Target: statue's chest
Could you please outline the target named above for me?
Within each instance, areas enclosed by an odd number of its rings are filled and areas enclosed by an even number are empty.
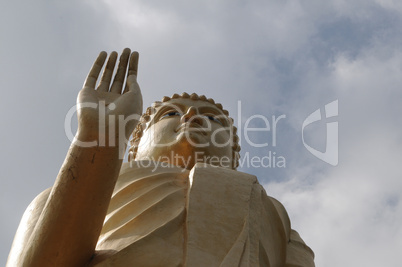
[[[142,178],[134,177],[128,177],[130,173],[126,174],[116,186],[96,249],[98,254],[104,254],[108,259],[99,266],[108,262],[113,262],[113,266],[126,266],[136,263],[140,266],[177,266],[183,257],[184,226],[186,199],[188,184],[188,173],[153,173]]]

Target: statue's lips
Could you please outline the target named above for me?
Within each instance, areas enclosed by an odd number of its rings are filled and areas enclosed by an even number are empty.
[[[200,124],[192,122],[188,123],[187,121],[187,123],[183,123],[178,126],[175,131],[176,132],[186,132],[184,131],[199,133],[205,135],[207,135],[208,132],[206,128],[202,127]]]

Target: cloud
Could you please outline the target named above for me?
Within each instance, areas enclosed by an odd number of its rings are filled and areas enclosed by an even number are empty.
[[[309,169],[305,167],[299,171],[294,170],[292,178],[288,182],[282,183],[275,182],[265,184],[268,192],[278,197],[286,206],[294,224],[299,231],[310,240],[306,240],[313,248],[317,256],[316,261],[317,265],[330,266],[375,266],[379,265],[398,266],[399,262],[395,257],[401,244],[401,228],[398,222],[402,219],[401,188],[401,172],[397,164],[401,159],[401,143],[402,131],[399,126],[402,120],[395,114],[402,114],[402,109],[397,103],[401,96],[400,88],[401,80],[400,76],[402,57],[394,42],[388,45],[378,40],[370,46],[361,50],[354,58],[340,53],[331,65],[332,71],[328,78],[334,85],[340,104],[339,128],[340,132],[340,163],[338,167],[325,169],[317,173],[315,168]],[[306,181],[306,175],[314,177]]]
[[[0,53],[2,60],[0,69],[4,75],[0,83],[5,90],[1,110],[8,130],[1,133],[3,152],[1,211],[7,218],[3,222],[1,258],[6,258],[12,238],[23,210],[34,196],[53,183],[69,145],[63,127],[65,114],[73,104],[89,68],[99,51],[121,51],[125,46],[140,51],[139,80],[146,105],[167,95],[184,91],[204,94],[223,103],[235,119],[242,118],[243,123],[254,114],[263,115],[271,122],[273,116],[287,115],[278,125],[276,148],[272,144],[272,132],[253,133],[252,140],[257,143],[270,143],[266,148],[255,148],[243,139],[242,153],[262,157],[270,151],[286,157],[286,168],[241,168],[246,172],[256,174],[269,193],[285,204],[295,228],[316,253],[317,266],[398,266],[396,249],[401,247],[401,188],[399,164],[402,146],[400,92],[402,63],[401,37],[400,33],[402,6],[399,2],[383,0],[373,1],[232,1],[113,1],[112,0],[45,4],[14,3],[2,11],[0,30],[5,37]],[[313,111],[336,99],[339,103],[339,166],[332,167],[314,157],[302,146],[301,133],[303,120]],[[313,125],[306,134],[311,145],[323,148],[326,123]],[[238,100],[243,110],[238,111]],[[254,121],[258,128],[262,122]]]

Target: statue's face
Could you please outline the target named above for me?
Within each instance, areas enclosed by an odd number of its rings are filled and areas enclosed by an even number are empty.
[[[217,107],[213,104],[206,101],[178,98],[180,99],[172,99],[162,104],[156,111],[141,138],[137,152],[136,159],[148,159],[166,162],[189,169],[193,167],[196,162],[204,162],[222,167],[233,168],[233,158],[232,143],[233,137],[232,126],[227,116]]]

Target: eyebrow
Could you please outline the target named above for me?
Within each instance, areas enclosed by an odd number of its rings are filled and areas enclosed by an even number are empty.
[[[200,113],[210,112],[214,112],[214,114],[219,115],[224,115],[222,111],[223,110],[221,110],[216,107],[208,106],[203,106],[205,107],[200,107],[199,110]]]
[[[178,103],[164,103],[162,106],[158,107],[158,109],[154,114],[152,119],[148,127],[156,123],[156,122],[160,117],[161,113],[163,113],[170,109],[173,110],[178,111],[183,114],[182,115],[186,112],[189,107],[185,105]],[[218,118],[224,121],[224,125],[226,126],[230,124],[228,116],[224,114],[222,110],[215,106],[206,105],[198,108],[199,113],[202,114],[207,113],[211,113],[214,115],[218,115]]]
[[[185,110],[184,105],[180,104],[164,103],[162,105],[156,108],[157,110],[152,116],[152,118],[146,128],[147,129],[151,126],[157,122],[161,115],[161,113],[163,113],[170,109],[178,111],[182,111]]]
[[[184,105],[180,104],[166,104],[161,106],[160,106],[156,112],[154,114],[154,118],[161,113],[165,112],[165,111],[170,109],[173,110],[183,112],[185,112],[186,109]]]

